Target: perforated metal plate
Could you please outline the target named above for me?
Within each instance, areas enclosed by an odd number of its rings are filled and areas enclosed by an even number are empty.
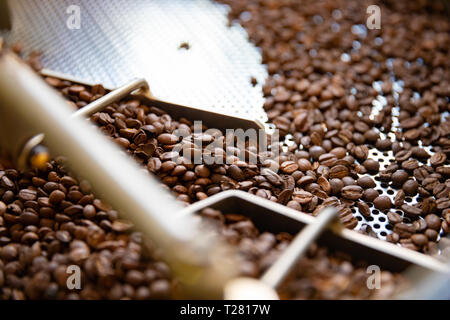
[[[8,42],[21,41],[27,49],[39,49],[43,51],[43,63],[46,68],[65,73],[89,82],[101,83],[109,87],[116,87],[135,77],[145,77],[149,82],[153,94],[162,100],[213,110],[218,112],[255,118],[263,121],[267,119],[262,107],[263,99],[261,87],[268,73],[261,63],[261,54],[247,39],[247,32],[237,24],[228,28],[227,7],[208,0],[136,0],[132,1],[122,0],[95,1],[63,0],[42,1],[38,0],[14,0],[9,2],[13,17],[13,31],[4,35]],[[81,14],[80,29],[69,29],[66,24],[70,16],[66,11],[70,5],[79,5]],[[189,43],[189,49],[179,48],[183,42]],[[255,86],[250,85],[253,76],[259,83]]]

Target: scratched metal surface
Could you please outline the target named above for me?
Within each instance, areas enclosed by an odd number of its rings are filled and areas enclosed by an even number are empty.
[[[28,48],[43,50],[43,63],[46,68],[65,73],[90,82],[100,82],[109,87],[118,86],[135,77],[143,77],[147,79],[155,96],[176,103],[190,105],[220,112],[265,120],[266,116],[262,108],[263,101],[261,86],[267,74],[266,68],[262,65],[259,50],[248,42],[245,30],[238,25],[227,26],[227,7],[208,0],[137,0],[133,1],[121,0],[96,1],[66,0],[42,1],[38,0],[9,0],[13,17],[13,31],[4,35],[8,42],[20,41]],[[66,11],[70,5],[79,5],[81,16],[80,30],[70,30],[66,23],[70,15]],[[189,43],[190,50],[178,48],[183,41]],[[259,84],[253,88],[250,82],[251,77],[255,77]]]

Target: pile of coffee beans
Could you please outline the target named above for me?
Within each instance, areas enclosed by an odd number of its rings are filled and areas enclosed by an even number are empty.
[[[22,172],[0,165],[0,300],[11,299],[17,300],[26,299],[151,299],[170,298],[173,290],[173,282],[169,267],[156,257],[151,247],[145,244],[140,233],[133,232],[131,223],[118,218],[118,213],[107,204],[94,196],[87,181],[78,181],[66,171],[63,165],[51,161],[45,170],[39,171]],[[76,279],[67,279],[76,273],[74,266],[79,268],[81,290],[69,288],[67,282],[76,285]]]
[[[91,86],[86,86],[78,84],[75,84],[69,81],[56,78],[52,77],[44,77],[45,81],[50,85],[55,88],[64,96],[75,109],[81,108],[103,96],[108,92],[103,86],[99,84]]]
[[[92,116],[92,120],[108,135],[123,147],[176,194],[179,200],[191,203],[228,189],[243,190],[313,215],[324,206],[333,205],[339,207],[341,220],[347,227],[416,250],[433,254],[437,253],[436,241],[447,234],[450,221],[449,141],[450,129],[448,118],[450,78],[448,41],[450,25],[436,2],[378,2],[382,12],[382,27],[378,31],[365,28],[367,6],[374,1],[307,1],[301,4],[296,1],[283,0],[278,1],[221,1],[231,5],[230,17],[239,21],[247,30],[251,41],[262,49],[263,61],[268,66],[269,76],[263,89],[266,100],[264,107],[271,122],[293,142],[277,158],[278,173],[268,169],[266,164],[251,165],[242,160],[223,165],[185,164],[172,161],[172,150],[181,143],[186,153],[206,152],[195,148],[191,138],[180,140],[172,134],[176,129],[193,132],[191,119],[175,119],[158,108],[129,99],[119,102]],[[60,89],[65,96],[80,107],[106,92],[48,78],[47,82]],[[380,213],[377,221],[384,222],[389,232],[377,232],[378,224],[369,223]],[[373,157],[375,151],[386,156],[384,164]],[[205,145],[214,140],[215,136],[203,135]],[[255,151],[235,149],[235,155]],[[225,144],[215,155],[229,150]]]
[[[407,280],[399,274],[383,270],[380,275],[381,281],[379,289],[369,289],[367,280],[370,275],[367,271],[368,264],[363,261],[356,261],[348,255],[341,252],[334,252],[312,243],[306,256],[301,259],[294,272],[280,288],[280,297],[287,299],[387,299],[406,288]],[[225,214],[218,210],[208,208],[201,211],[200,215],[213,221],[220,235],[229,243],[237,247],[240,256],[242,260],[240,273],[244,276],[259,277],[277,260],[279,256],[292,240],[292,235],[285,233],[260,232],[250,219],[240,214],[231,213]]]
[[[195,164],[172,161],[173,149],[182,144],[183,150],[191,154],[204,151],[196,148],[191,136],[182,140],[172,133],[176,130],[182,130],[193,133],[193,123],[186,119],[175,120],[162,110],[155,107],[141,104],[139,100],[128,99],[109,106],[104,111],[93,115],[92,119],[103,131],[154,174],[177,195],[179,200],[189,203],[204,199],[221,191],[231,189],[243,190],[305,212],[315,214],[324,206],[332,205],[337,206],[340,211],[341,221],[349,228],[354,228],[359,224],[351,209],[356,206],[365,218],[371,218],[371,206],[387,213],[387,218],[395,229],[395,222],[389,217],[399,215],[394,211],[388,210],[396,205],[399,210],[411,211],[412,206],[398,200],[393,204],[390,198],[374,189],[376,178],[383,178],[384,172],[393,168],[395,164],[388,165],[385,170],[379,171],[379,163],[372,159],[367,159],[356,165],[356,159],[342,147],[336,147],[327,152],[322,146],[311,146],[310,150],[282,151],[278,160],[279,174],[261,164],[253,165],[237,160],[232,164],[215,165]],[[390,241],[398,242],[407,247],[432,253],[436,252],[435,242],[423,242],[419,247],[408,238],[404,239],[405,232],[402,233],[402,239],[395,240],[397,228],[394,233],[386,238]],[[409,196],[413,195],[411,190],[417,183],[414,179],[410,179],[406,170],[400,169],[393,172],[392,185],[402,184]],[[78,99],[70,88],[82,86],[63,81],[65,85],[59,84],[63,94],[78,105],[80,93],[92,91],[92,88],[79,89]],[[213,141],[216,137],[205,134],[200,138],[207,144]],[[371,228],[363,225],[362,231],[376,236]],[[225,154],[229,149],[225,145],[214,154]],[[367,157],[368,147],[361,145],[358,149]],[[448,221],[442,220],[443,233],[447,232]],[[46,82],[55,84],[62,81],[46,78]],[[428,239],[436,241],[441,230],[440,224],[436,236]],[[400,228],[405,224],[402,216],[398,221]],[[448,210],[443,211],[443,217],[448,220]],[[373,172],[380,173],[374,177],[368,174]],[[234,150],[238,156],[242,150]],[[447,186],[441,182],[445,192]],[[400,181],[407,174],[406,181]],[[399,190],[400,196],[404,190]],[[432,231],[426,233],[431,236]]]
[[[313,244],[305,257],[301,259],[293,274],[280,289],[280,296],[289,299],[302,299],[315,300],[319,299],[332,300],[340,299],[344,300],[353,299],[388,299],[408,288],[408,281],[400,274],[382,270],[380,274],[380,285],[378,289],[369,286],[375,284],[368,278],[372,275],[368,270],[368,263],[364,261],[357,261],[347,254],[340,252],[332,252],[326,248]]]
[[[376,231],[366,223],[380,212],[390,234],[384,234],[387,240],[411,249],[429,253],[437,253],[435,241],[448,233],[450,218],[450,169],[449,165],[450,139],[449,103],[450,91],[450,21],[442,1],[333,1],[258,0],[242,1],[220,0],[230,7],[230,23],[238,22],[247,30],[250,41],[260,48],[269,76],[263,88],[268,119],[282,132],[293,140],[290,150],[298,157],[330,166],[329,172],[324,176],[328,181],[331,192],[354,211],[359,213],[361,231],[377,236]],[[369,16],[366,11],[369,5],[377,5],[381,10],[381,29],[368,29],[366,22]],[[380,163],[373,157],[377,152],[392,163]],[[344,158],[347,163],[336,163]]]

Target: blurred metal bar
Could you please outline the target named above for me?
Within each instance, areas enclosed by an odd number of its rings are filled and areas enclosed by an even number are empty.
[[[44,132],[46,143],[52,151],[67,157],[73,170],[87,178],[99,195],[107,200],[149,238],[159,246],[170,264],[174,273],[187,287],[195,286],[198,293],[206,294],[206,297],[218,297],[221,293],[223,285],[233,273],[232,257],[225,245],[221,245],[212,235],[201,230],[191,215],[181,214],[179,205],[171,195],[160,187],[159,183],[150,174],[146,175],[137,164],[97,130],[84,121],[72,116],[73,111],[64,100],[27,66],[12,54],[0,51],[0,138],[5,145],[14,151],[19,140]]]
[[[134,91],[138,89],[143,89],[148,91],[149,87],[147,81],[144,79],[135,79],[100,98],[92,102],[86,106],[76,111],[73,115],[75,117],[86,118],[97,112],[101,111],[103,109],[107,106],[125,97]]]
[[[337,209],[333,207],[327,207],[320,212],[313,223],[304,228],[294,239],[289,246],[278,259],[265,273],[260,280],[275,289],[277,288],[290,273],[298,261],[300,260],[311,245],[329,225],[332,221],[337,219]]]

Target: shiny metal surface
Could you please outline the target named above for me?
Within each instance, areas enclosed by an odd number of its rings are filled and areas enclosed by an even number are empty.
[[[226,114],[250,117],[265,121],[266,117],[262,107],[263,101],[261,86],[267,74],[258,49],[248,42],[246,31],[238,25],[227,26],[227,7],[208,0],[119,0],[97,1],[63,0],[42,1],[38,0],[9,0],[14,21],[13,28],[9,33],[3,32],[8,42],[21,41],[27,49],[38,49],[43,51],[43,62],[45,67],[94,83],[101,83],[106,87],[114,88],[136,77],[144,77],[150,84],[154,95],[160,99],[175,103],[203,108]],[[81,14],[80,29],[69,29],[66,24],[69,15],[65,10],[71,5],[79,5]],[[189,50],[179,48],[182,42],[189,42]],[[250,82],[252,76],[259,81],[254,88]]]

